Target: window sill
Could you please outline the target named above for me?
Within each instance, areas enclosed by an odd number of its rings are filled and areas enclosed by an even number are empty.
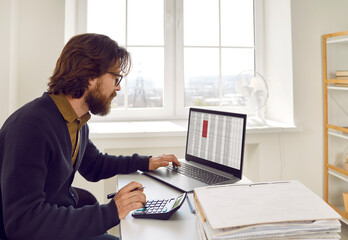
[[[90,138],[114,138],[145,137],[150,137],[181,136],[185,136],[187,127],[187,121],[183,120],[172,120],[170,121],[132,121],[110,122],[94,122],[88,123],[90,130]]]
[[[175,137],[186,136],[187,126],[187,120],[169,120],[167,121],[133,121],[111,122],[91,122],[88,124],[90,129],[90,138],[98,139],[103,138],[128,138],[132,137],[136,138],[143,137]],[[285,124],[273,121],[268,120],[264,126],[247,126],[246,133],[247,135],[252,134],[277,133],[281,133],[298,132],[302,131],[302,127],[288,124]]]

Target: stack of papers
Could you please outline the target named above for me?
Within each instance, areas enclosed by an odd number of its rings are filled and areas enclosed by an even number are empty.
[[[212,186],[197,188],[194,191],[195,204],[198,211],[196,215],[196,222],[199,235],[201,239],[308,239],[340,239],[339,233],[341,226],[339,220],[342,217],[325,202],[302,184],[298,181],[290,181],[288,182],[279,182],[232,185]]]

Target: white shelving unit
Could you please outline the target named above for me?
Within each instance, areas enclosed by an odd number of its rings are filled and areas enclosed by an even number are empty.
[[[323,38],[323,63],[324,97],[324,143],[325,147],[324,166],[325,171],[324,176],[324,200],[338,212],[342,217],[344,223],[348,224],[348,215],[345,211],[344,205],[342,197],[342,192],[348,192],[348,172],[342,168],[343,165],[341,157],[345,154],[344,150],[348,148],[348,109],[346,110],[344,106],[340,106],[340,101],[348,102],[348,94],[341,91],[348,91],[348,79],[336,79],[336,70],[348,70],[348,31],[324,35]],[[336,110],[342,112],[336,115],[333,104],[329,104],[329,100],[338,106]],[[343,117],[347,119],[339,119]]]

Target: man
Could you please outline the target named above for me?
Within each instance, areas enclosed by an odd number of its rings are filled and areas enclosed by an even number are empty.
[[[58,239],[62,240],[75,239],[115,239],[115,237],[105,234],[108,229],[118,224],[130,211],[142,207],[147,199],[142,191],[131,191],[143,185],[133,181],[120,190],[108,204],[91,203],[84,204],[81,193],[71,186],[76,170],[89,181],[96,181],[114,176],[119,173],[129,173],[138,170],[148,171],[170,164],[181,165],[174,155],[164,155],[156,157],[148,157],[135,154],[131,156],[112,156],[100,153],[89,139],[89,131],[86,123],[90,118],[90,113],[98,115],[106,115],[110,110],[111,101],[120,89],[120,83],[123,77],[129,73],[131,63],[129,53],[107,36],[96,34],[83,34],[74,37],[66,44],[57,62],[56,67],[48,85],[48,92],[20,108],[7,119],[0,131],[0,239],[34,239],[47,240]]]

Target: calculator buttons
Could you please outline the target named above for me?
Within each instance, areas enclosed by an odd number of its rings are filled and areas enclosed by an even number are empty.
[[[172,214],[178,210],[182,204],[183,201],[181,200],[179,207],[176,207],[174,211],[173,207],[178,198],[169,198],[171,199],[155,200],[148,200],[145,204],[143,208],[140,208],[136,210],[132,213],[132,216],[136,218],[145,218],[162,219],[164,220],[169,219]],[[186,193],[185,193],[182,198],[181,199],[185,199],[186,195]]]

